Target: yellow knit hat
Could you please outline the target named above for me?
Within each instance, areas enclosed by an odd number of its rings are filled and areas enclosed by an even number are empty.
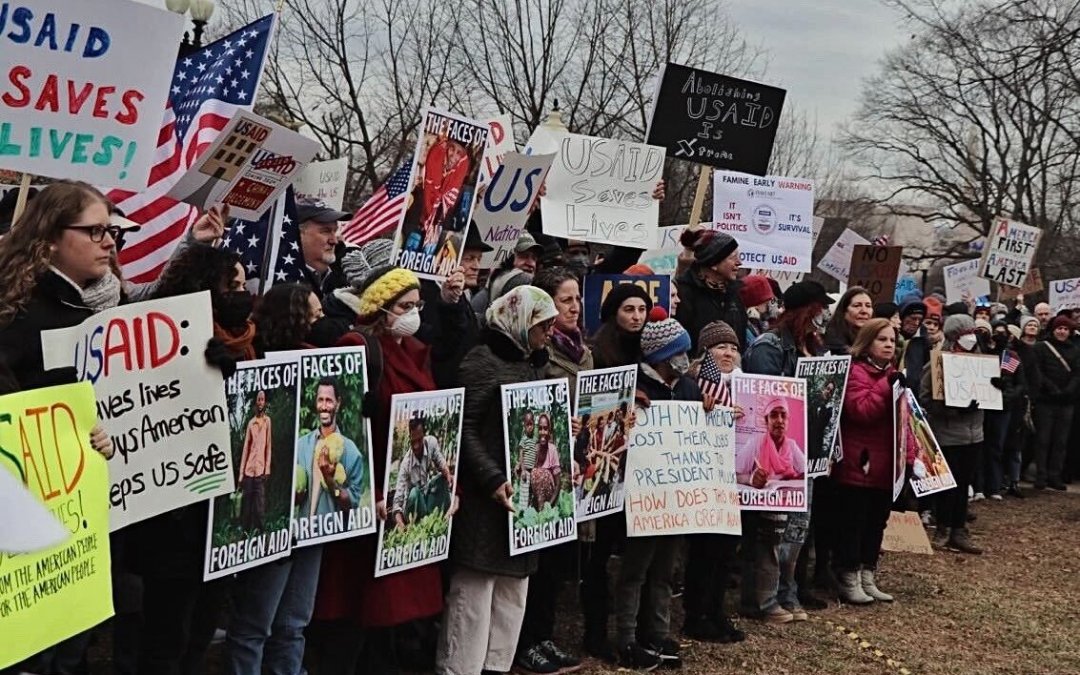
[[[380,270],[374,270],[369,277],[360,292],[358,316],[365,317],[371,316],[394,301],[409,290],[420,288],[419,280],[412,271],[398,267],[388,267],[379,275]]]

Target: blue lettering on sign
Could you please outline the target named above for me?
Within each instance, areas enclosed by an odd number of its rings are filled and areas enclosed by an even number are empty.
[[[84,31],[82,24],[71,22],[58,28],[56,14],[52,12],[45,13],[35,26],[35,15],[31,8],[22,6],[13,6],[6,2],[0,5],[0,38],[5,38],[15,44],[30,44],[32,39],[33,47],[45,47],[53,51],[61,51],[69,53],[79,53],[84,58],[98,58],[107,52],[111,43],[111,37],[107,31],[97,26],[91,26]],[[81,54],[75,47],[81,41]],[[58,39],[62,34],[64,38],[62,46]],[[66,27],[66,34],[60,32]]]
[[[495,193],[499,191],[504,175],[505,165],[500,165],[493,177],[491,184],[484,194],[484,202],[485,210],[491,213],[499,212],[506,207],[512,196],[523,172],[521,168],[516,168],[511,179],[507,182],[502,200],[498,204],[494,203]],[[521,181],[526,192],[524,198],[513,201],[509,205],[512,212],[520,212],[527,208],[532,203],[536,187],[536,179],[544,172],[539,167],[526,173]]]

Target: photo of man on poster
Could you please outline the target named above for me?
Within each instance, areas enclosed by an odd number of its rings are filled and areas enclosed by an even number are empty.
[[[318,427],[300,437],[297,442],[297,466],[308,473],[307,490],[297,490],[296,497],[301,517],[329,514],[338,511],[346,511],[359,505],[366,481],[367,469],[365,460],[354,441],[344,436],[338,428],[338,415],[342,404],[341,385],[335,377],[322,377],[317,384],[314,404]]]
[[[438,508],[443,513],[451,516],[451,497],[453,490],[453,479],[451,470],[436,437],[427,433],[424,417],[411,418],[408,422],[410,450],[401,460],[394,493],[392,513],[396,528],[405,529],[409,524],[418,522]]]
[[[737,480],[740,484],[749,485],[757,489],[763,489],[770,480],[797,480],[804,477],[806,469],[806,455],[795,440],[788,435],[789,413],[787,402],[782,398],[774,398],[768,402],[764,410],[762,431],[754,444],[754,452],[742,454],[738,459],[736,468]]]
[[[241,526],[248,531],[261,529],[264,523],[266,510],[266,484],[270,476],[271,467],[272,441],[271,420],[267,413],[267,396],[265,390],[260,390],[256,393],[255,404],[255,414],[247,425],[239,471],[239,482],[241,493]]]

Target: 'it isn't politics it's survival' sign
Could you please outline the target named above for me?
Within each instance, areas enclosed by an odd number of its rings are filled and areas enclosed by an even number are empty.
[[[0,3],[0,167],[41,175],[76,179],[138,190],[145,189],[162,121],[182,23],[180,15],[128,0],[23,0]]]

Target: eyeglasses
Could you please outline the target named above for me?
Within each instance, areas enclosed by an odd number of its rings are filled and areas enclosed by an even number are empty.
[[[111,225],[93,224],[95,225],[73,225],[67,226],[63,229],[86,231],[92,242],[100,243],[104,240],[106,233],[110,235],[114,242],[120,240],[123,231],[119,226]]]

